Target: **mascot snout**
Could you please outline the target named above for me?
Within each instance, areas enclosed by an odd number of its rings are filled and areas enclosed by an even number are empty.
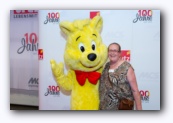
[[[97,57],[97,55],[93,53],[91,53],[87,56],[90,61],[94,61]]]

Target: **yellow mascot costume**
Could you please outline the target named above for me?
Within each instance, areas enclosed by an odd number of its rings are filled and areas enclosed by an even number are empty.
[[[60,28],[62,32],[66,34],[67,38],[66,46],[65,49],[64,60],[66,64],[69,68],[67,75],[64,74],[64,64],[62,63],[56,63],[56,61],[52,59],[50,62],[51,64],[51,68],[54,76],[59,86],[65,90],[71,90],[71,110],[98,110],[99,108],[99,93],[98,89],[99,85],[99,79],[104,65],[107,59],[107,49],[106,45],[103,44],[102,41],[100,34],[102,28],[103,22],[102,17],[100,16],[96,16],[92,19],[76,20],[74,22],[64,21],[60,23]]]

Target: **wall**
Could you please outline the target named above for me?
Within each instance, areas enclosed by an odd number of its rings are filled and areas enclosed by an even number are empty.
[[[89,12],[94,12],[98,11],[103,18],[103,28],[101,33],[103,42],[108,46],[110,43],[115,42],[119,43],[126,54],[125,55],[126,60],[130,58],[130,62],[135,70],[138,85],[141,95],[143,110],[160,110],[160,11],[158,10],[39,10],[39,36],[40,42],[39,49],[43,49],[43,53],[40,58],[39,65],[39,77],[40,81],[39,92],[39,106],[40,110],[69,110],[70,98],[70,92],[64,92],[54,89],[54,94],[49,93],[48,96],[46,93],[52,89],[57,87],[56,83],[52,75],[50,64],[50,59],[54,59],[58,62],[64,62],[63,55],[66,41],[59,28],[59,22],[66,20],[71,21],[78,19],[82,19],[89,18],[91,13]],[[52,19],[48,22],[47,20],[48,15]],[[65,72],[67,72],[67,68],[65,68]],[[127,52],[125,50],[129,51]]]

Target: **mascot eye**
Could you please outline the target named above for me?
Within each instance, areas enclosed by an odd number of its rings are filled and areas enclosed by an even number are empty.
[[[79,44],[79,48],[83,53],[85,50],[84,45],[81,43]]]
[[[94,41],[92,41],[92,49],[95,50],[96,45]]]

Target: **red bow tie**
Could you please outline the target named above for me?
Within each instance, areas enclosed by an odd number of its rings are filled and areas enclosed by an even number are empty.
[[[77,80],[80,85],[83,86],[85,83],[87,77],[89,81],[89,82],[96,85],[99,78],[100,78],[101,74],[97,72],[87,72],[79,71],[75,71],[76,77]]]

